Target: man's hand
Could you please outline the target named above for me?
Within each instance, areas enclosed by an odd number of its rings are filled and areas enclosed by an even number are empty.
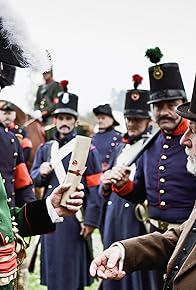
[[[51,164],[48,162],[43,162],[40,167],[39,171],[41,176],[44,178],[46,178],[52,171],[53,170]]]
[[[84,239],[88,237],[88,236],[92,234],[95,228],[91,226],[85,225],[81,225],[81,228],[80,235],[82,235]]]
[[[102,178],[101,180],[103,184],[104,189],[107,190],[107,187],[113,183],[114,183],[117,188],[121,188],[122,187],[129,181],[130,169],[130,168],[124,165],[122,166],[118,166],[114,167],[110,170],[106,171],[102,176]]]
[[[71,184],[63,184],[54,189],[50,196],[50,201],[59,217],[64,217],[72,215],[76,213],[81,207],[83,203],[84,192],[82,191],[84,187],[83,186],[81,183],[77,188],[76,191],[70,194],[69,198],[66,202],[66,206],[65,207],[60,205],[61,200],[63,193],[67,191],[70,188]]]
[[[107,249],[99,256],[95,258],[92,262],[90,266],[90,273],[92,277],[98,276],[100,278],[105,280],[109,279],[114,280],[119,280],[123,278],[126,274],[121,268],[123,268],[119,266],[119,262],[122,257],[122,254],[120,249],[118,246],[114,246]]]
[[[113,170],[108,170],[106,171],[105,171],[101,177],[101,181],[103,186],[102,190],[102,194],[105,196],[109,195],[111,192],[111,184],[112,186],[111,177],[111,171]]]

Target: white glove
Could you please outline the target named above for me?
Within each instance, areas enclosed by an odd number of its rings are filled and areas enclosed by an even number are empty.
[[[40,121],[41,123],[43,121],[42,114],[40,110],[36,110],[32,112],[31,115],[32,118]]]

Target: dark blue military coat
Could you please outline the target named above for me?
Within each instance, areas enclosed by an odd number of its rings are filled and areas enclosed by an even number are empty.
[[[147,198],[149,207],[149,216],[154,219],[166,221],[170,223],[182,223],[189,217],[194,205],[196,197],[196,179],[191,174],[187,172],[186,166],[187,160],[187,155],[185,154],[184,147],[180,146],[179,141],[187,127],[185,119],[177,128],[173,135],[167,135],[162,132],[158,135],[156,139],[149,149],[145,151],[139,160],[134,179],[134,184],[133,191],[125,198],[129,198],[134,202],[138,202]]]
[[[80,234],[80,224],[76,217],[72,216],[67,218],[61,223],[56,225],[56,232],[42,237],[41,242],[41,283],[47,286],[49,290],[60,289],[65,289],[74,290],[84,286],[89,285],[92,281],[89,275],[89,266],[90,260],[87,243]],[[85,187],[84,214],[84,224],[99,228],[100,222],[100,197],[98,194],[98,188],[100,181],[101,169],[101,165],[99,161],[97,152],[94,146],[92,146],[87,161],[87,168],[84,174],[82,181]],[[45,196],[48,196],[59,183],[56,175],[54,171],[45,179],[40,176],[39,171],[40,165],[44,162],[50,160],[50,150],[51,142],[47,142],[38,149],[31,172],[32,177],[36,186],[45,186]],[[75,137],[75,131],[66,136],[63,140],[59,141],[59,145],[62,146],[71,140]],[[63,165],[66,173],[71,154],[70,154],[62,159]]]
[[[29,160],[32,148],[32,143],[30,139],[29,140],[28,135],[25,129],[18,126],[13,123],[9,128],[10,131],[13,132],[18,139],[23,151],[24,158],[25,164]]]
[[[113,160],[115,156],[113,156],[114,152],[114,148],[120,143],[121,143],[122,137],[120,132],[116,130],[112,127],[109,128],[109,129],[104,132],[99,132],[94,135],[92,139],[93,144],[95,145],[99,153],[101,162],[102,162],[102,170],[105,171],[110,168]]]

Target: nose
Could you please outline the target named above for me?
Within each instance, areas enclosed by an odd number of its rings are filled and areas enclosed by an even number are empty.
[[[192,147],[191,134],[190,130],[188,128],[185,133],[183,135],[180,140],[180,145],[185,146],[189,148],[190,148]]]
[[[168,106],[166,104],[162,104],[162,105],[159,109],[159,113],[162,117],[162,115],[165,116],[163,115],[168,115]]]

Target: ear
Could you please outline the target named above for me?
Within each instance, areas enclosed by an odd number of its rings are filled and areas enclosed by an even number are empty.
[[[78,127],[79,123],[79,120],[77,119],[76,118],[75,127]]]

